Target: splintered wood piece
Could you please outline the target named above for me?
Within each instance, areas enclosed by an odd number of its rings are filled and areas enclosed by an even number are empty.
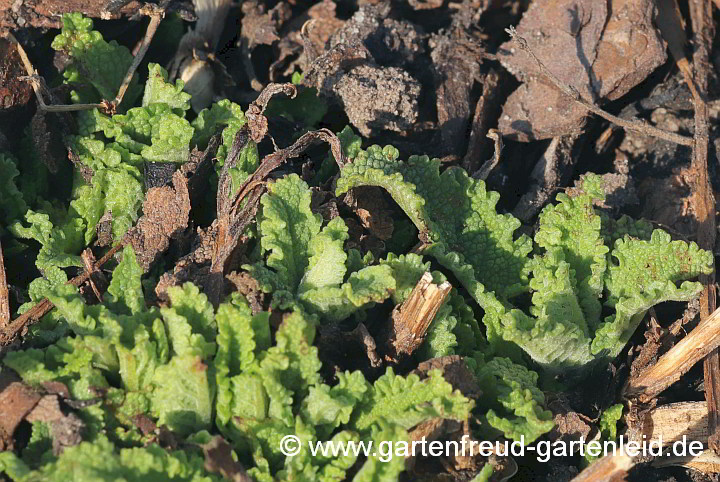
[[[572,479],[572,482],[585,482],[618,481],[626,480],[629,471],[635,464],[633,458],[626,454],[618,452],[616,455],[607,455],[596,461],[589,466]]]
[[[429,326],[441,306],[451,291],[452,285],[447,281],[439,285],[432,283],[432,274],[426,271],[416,285],[407,300],[393,310],[391,331],[388,340],[388,355],[395,360],[399,356],[410,354],[422,344]]]
[[[656,467],[679,466],[686,467],[708,474],[717,474],[720,470],[720,457],[710,449],[697,456],[678,456],[658,457],[651,464]]]
[[[637,377],[630,379],[624,390],[626,398],[637,398],[641,403],[646,403],[675,382],[692,367],[720,345],[720,310],[715,310],[711,315],[702,321],[683,339],[660,358],[657,363],[640,373]]]
[[[708,439],[707,414],[707,407],[705,402],[679,402],[656,407],[646,413],[640,427],[632,436],[632,440],[648,444],[661,442],[663,447],[685,438],[689,441],[699,441],[706,445]]]
[[[4,259],[2,250],[2,246],[0,243],[0,325],[7,325],[10,321],[11,313],[10,311],[9,294],[4,264]]]

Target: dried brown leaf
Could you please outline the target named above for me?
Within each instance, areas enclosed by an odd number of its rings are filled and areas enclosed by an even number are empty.
[[[25,384],[13,373],[8,370],[3,370],[0,374],[0,451],[13,449],[14,445],[13,435],[17,427],[31,410],[35,407],[41,398],[41,395]]]

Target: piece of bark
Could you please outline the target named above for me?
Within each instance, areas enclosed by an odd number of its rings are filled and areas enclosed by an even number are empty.
[[[644,334],[646,341],[640,349],[639,353],[634,359],[631,364],[630,375],[631,378],[638,376],[644,370],[655,362],[663,345],[663,339],[667,331],[661,327],[657,322],[655,316],[651,316],[650,321],[650,325]]]
[[[25,417],[28,422],[40,421],[49,424],[52,440],[52,448],[53,454],[57,456],[61,454],[65,448],[79,444],[82,440],[82,434],[86,426],[79,417],[73,413],[65,414],[60,407],[58,396],[53,394],[49,394],[42,397],[30,413]]]
[[[398,361],[401,357],[412,354],[423,342],[430,324],[441,306],[451,291],[452,285],[446,281],[439,285],[433,283],[431,274],[427,271],[416,284],[407,300],[393,310],[390,325],[384,346],[385,357],[392,361]]]
[[[3,370],[0,374],[0,451],[14,449],[14,444],[13,435],[17,427],[31,410],[37,405],[42,396],[37,392],[25,384],[12,372],[8,370]]]
[[[629,380],[623,391],[626,398],[636,398],[643,403],[647,403],[658,394],[675,382],[692,367],[720,345],[720,310],[716,310],[708,317],[703,320],[685,337],[659,359],[657,363],[645,370],[636,377]]]
[[[527,224],[559,190],[569,182],[578,155],[583,143],[581,136],[573,135],[560,137],[555,137],[536,164],[531,173],[531,185],[527,193],[523,195],[513,211],[513,215]]]
[[[449,154],[462,155],[466,149],[467,132],[471,113],[471,91],[475,82],[482,79],[480,68],[485,49],[478,35],[455,22],[448,31],[435,35],[430,39],[431,55],[436,93],[436,104],[439,126],[444,149]]]
[[[548,404],[548,408],[552,411],[555,425],[547,436],[552,441],[560,440],[564,443],[581,439],[586,440],[590,440],[590,434],[593,428],[589,425],[590,420],[582,414],[575,411],[567,404],[565,400],[558,398],[552,401]]]
[[[492,69],[482,78],[482,93],[476,104],[473,116],[467,148],[462,165],[465,170],[471,174],[475,173],[489,152],[491,143],[487,137],[490,128],[496,120],[500,110],[502,97],[499,86],[501,75],[496,70]]]
[[[1,243],[0,245],[0,325],[5,326],[10,322],[11,318],[10,304],[9,293],[4,262],[4,258]]]
[[[95,18],[116,19],[135,15],[142,5],[141,1],[131,1],[117,10],[110,13],[106,9],[109,0],[0,0],[0,28],[12,29],[32,27],[46,29],[57,29],[62,28],[62,15],[66,13],[79,12],[86,16]]]
[[[533,2],[518,26],[518,34],[526,39],[530,48],[560,82],[575,89],[581,97],[591,102],[618,99],[666,61],[665,46],[653,24],[654,3],[650,0],[613,0],[608,3],[589,0],[546,0]],[[516,49],[512,43],[505,43],[499,50],[500,61],[524,83],[507,101],[498,127],[505,137],[526,141],[582,132],[587,111],[578,104],[573,105],[566,102],[566,98],[552,87],[543,85],[547,80],[540,73],[535,61],[522,49]]]

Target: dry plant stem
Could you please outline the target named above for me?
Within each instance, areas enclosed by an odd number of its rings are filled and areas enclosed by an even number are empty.
[[[155,34],[160,23],[164,17],[165,12],[163,8],[153,8],[147,13],[150,17],[150,21],[144,37],[130,66],[119,89],[118,93],[112,103],[113,107],[117,107],[121,103],[135,72],[145,55]]]
[[[668,132],[645,123],[640,120],[635,120],[629,121],[611,114],[607,112],[590,102],[586,101],[574,87],[569,85],[565,84],[552,73],[546,67],[529,47],[526,40],[522,37],[518,35],[514,27],[511,27],[506,30],[521,49],[527,52],[537,64],[542,74],[546,76],[552,83],[557,88],[566,95],[589,111],[627,130],[638,132],[642,134],[658,138],[681,145],[689,146],[693,146],[693,139],[688,137]]]
[[[0,243],[0,326],[4,326],[9,323],[11,314],[10,311],[9,294],[4,263],[4,259],[2,250],[2,246]]]
[[[26,78],[30,81],[34,91],[41,110],[49,112],[62,112],[88,110],[95,108],[104,108],[105,104],[84,104],[62,105],[47,105],[43,98],[42,86],[40,77],[35,69],[21,44],[17,40],[10,32],[4,32],[4,36],[15,45],[22,62],[28,75]]]
[[[635,464],[633,458],[623,453],[618,452],[616,455],[607,455],[598,460],[593,463],[574,478],[573,477],[572,482],[602,482],[621,481],[626,480],[629,471]]]
[[[675,382],[692,367],[720,345],[720,310],[717,310],[703,320],[685,337],[660,358],[656,364],[643,371],[637,377],[630,379],[624,390],[624,395],[628,398],[637,398],[642,404],[650,401],[657,395]]]
[[[446,299],[452,288],[450,282],[445,282],[439,285],[433,283],[432,273],[426,272],[417,283],[406,301],[394,309],[392,315],[392,324],[389,338],[388,355],[397,362],[398,357],[411,354],[420,346],[424,339],[428,328],[440,307]]]
[[[9,344],[30,324],[38,321],[55,306],[46,298],[45,298],[29,310],[16,318],[6,325],[0,328],[0,346],[4,346]],[[123,241],[109,250],[95,265],[96,268],[100,268],[106,263],[120,250],[125,246]],[[75,286],[79,286],[88,280],[92,273],[85,271],[84,273],[70,280],[67,284],[71,284]]]
[[[706,95],[708,86],[709,60],[710,47],[714,36],[714,26],[712,16],[712,7],[707,0],[691,0],[689,4],[694,36],[695,51],[693,55],[694,79],[695,89],[692,88],[695,113],[695,128],[691,167],[693,183],[691,201],[698,225],[697,242],[702,249],[714,251],[716,231],[714,195],[710,184],[708,166],[709,128],[709,119]],[[708,409],[709,445],[716,453],[720,453],[720,354],[716,348],[704,361],[704,371],[705,393]],[[700,316],[702,320],[715,310],[716,306],[714,275],[699,278],[705,287],[700,299]]]
[[[494,141],[494,152],[493,157],[485,162],[472,176],[475,179],[486,180],[491,172],[499,163],[504,145],[503,144],[502,138],[498,130],[490,128],[486,136]]]

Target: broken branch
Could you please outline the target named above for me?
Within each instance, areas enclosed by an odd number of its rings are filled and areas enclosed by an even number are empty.
[[[630,379],[624,390],[625,396],[629,398],[637,398],[641,403],[646,403],[675,382],[693,366],[720,345],[720,310],[716,310],[707,318],[703,320],[683,339],[660,358],[657,363],[640,373],[637,377]]]
[[[163,19],[165,14],[165,9],[161,6],[148,5],[146,9],[141,9],[141,13],[145,13],[150,17],[150,21],[143,39],[126,74],[115,98],[112,102],[112,109],[116,108],[121,102],[127,90],[135,72],[145,55],[155,34],[160,23]]]
[[[0,328],[0,346],[4,346],[9,344],[30,324],[38,321],[54,307],[54,306],[46,297],[29,310],[16,318],[6,325]],[[95,265],[96,268],[102,267],[106,263],[120,250],[124,247],[124,240],[109,250]],[[85,271],[84,273],[68,281],[67,284],[71,284],[75,286],[80,286],[89,279],[92,273]]]

